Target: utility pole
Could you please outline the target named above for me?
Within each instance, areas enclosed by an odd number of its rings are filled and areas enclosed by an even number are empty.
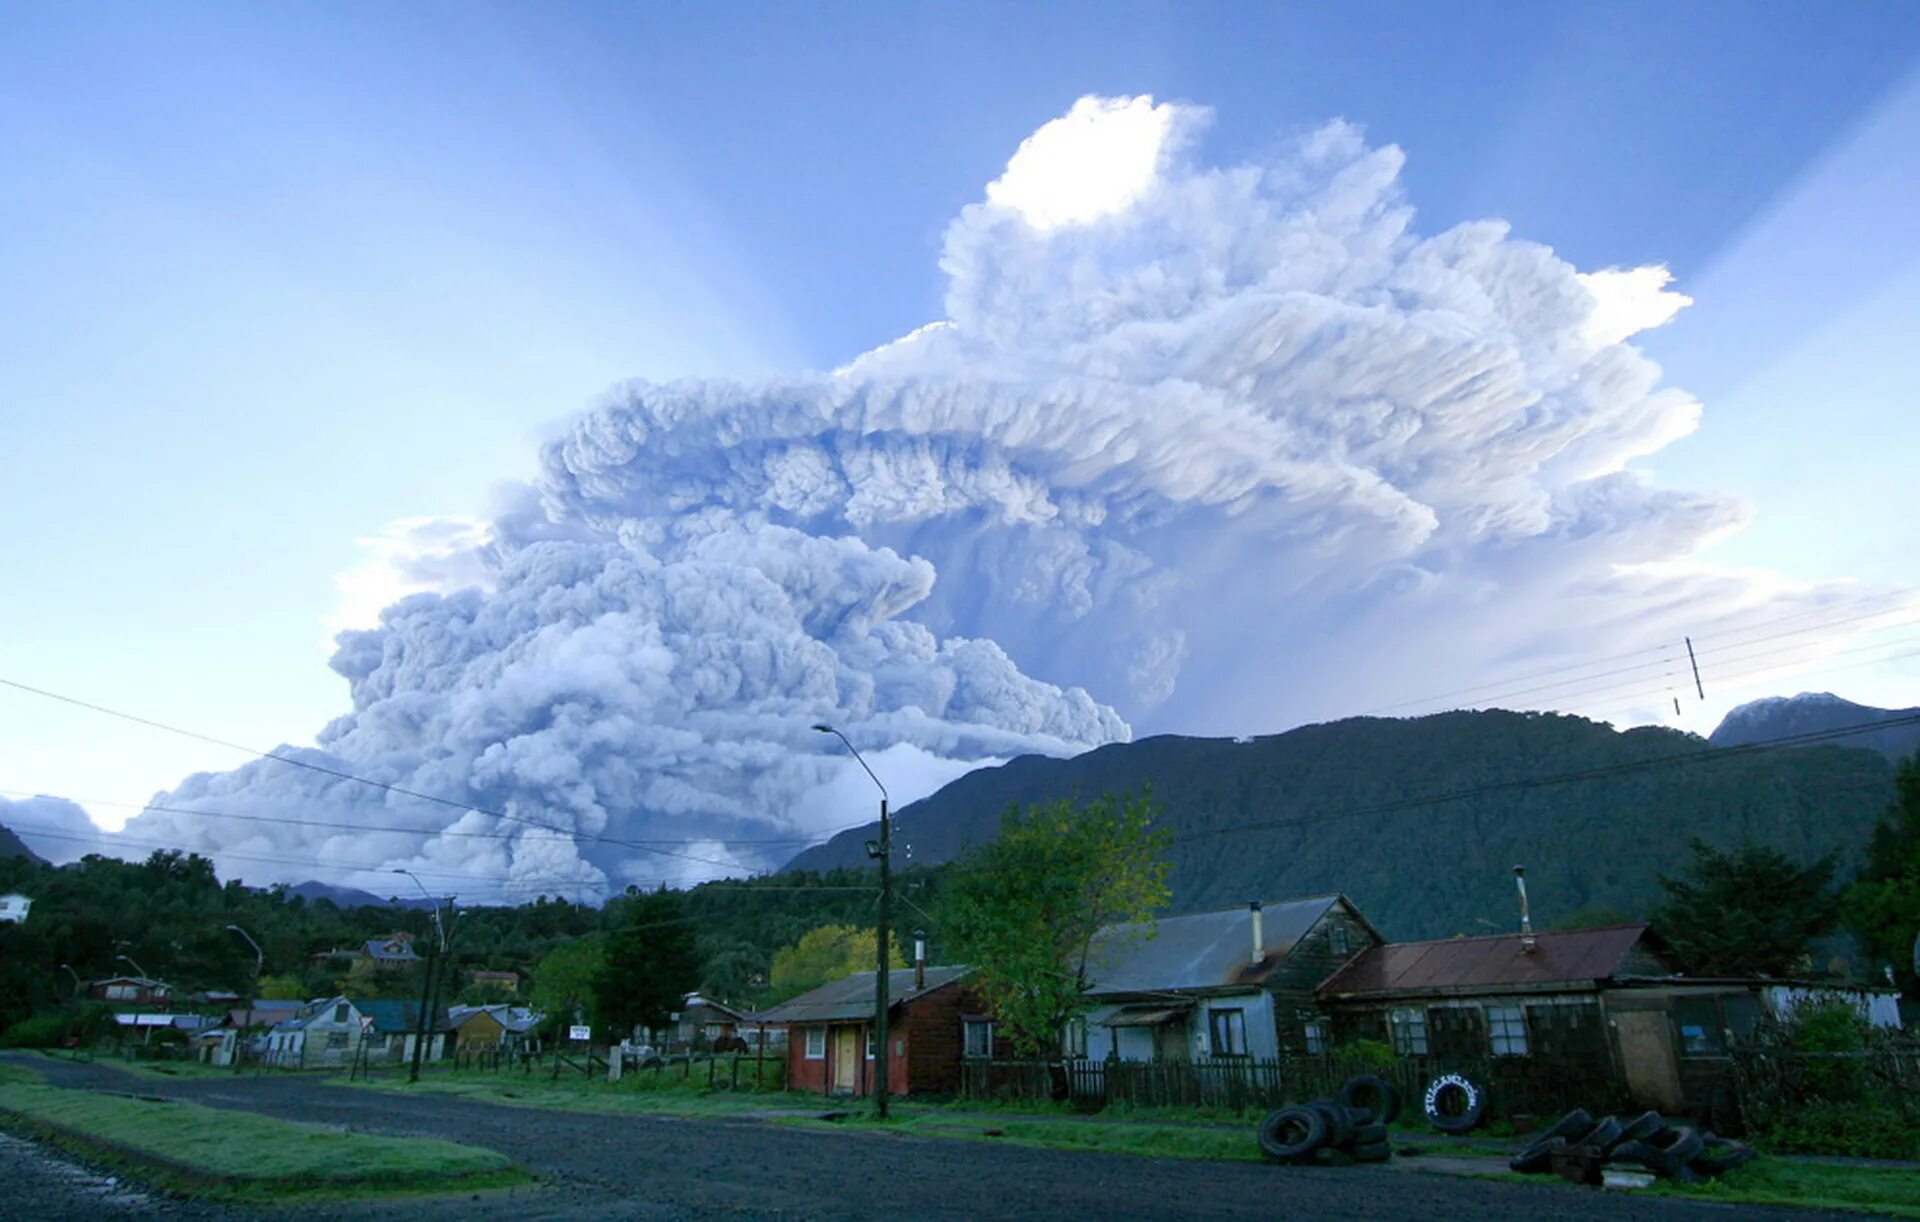
[[[248,1039],[263,968],[264,955],[260,947],[253,937],[236,924],[228,924],[225,929],[240,935],[255,952],[256,963],[248,998],[243,1027],[237,1035],[232,1058],[234,1073],[240,1072],[245,1045]]]
[[[830,725],[822,723],[811,726],[814,731],[834,735],[843,743],[880,790],[880,818],[878,839],[867,843],[868,856],[878,861],[880,886],[877,915],[874,1030],[875,1060],[873,1083],[876,1117],[885,1121],[890,1115],[890,1045],[889,1019],[891,870],[890,865],[891,843],[889,800],[886,788],[846,736]]]
[[[424,971],[421,1011],[416,1030],[416,1038],[410,1065],[409,1082],[415,1084],[418,1080],[433,1006],[436,965],[436,948],[444,956],[446,940],[445,929],[441,918],[440,903],[427,889],[418,877],[405,868],[395,868],[392,872],[410,877],[432,905],[435,939],[429,942]]]

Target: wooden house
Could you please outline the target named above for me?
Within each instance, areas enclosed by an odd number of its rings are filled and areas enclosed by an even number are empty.
[[[88,995],[93,999],[113,1004],[167,1008],[171,1006],[174,992],[173,987],[161,981],[138,976],[117,976],[91,982],[87,988]]]
[[[959,1090],[962,1057],[992,1055],[992,1023],[980,999],[965,987],[965,966],[919,966],[889,973],[889,1094],[950,1093]],[[762,1012],[756,1022],[787,1028],[787,1078],[790,1089],[847,1095],[869,1095],[873,1092],[875,973],[861,971]]]
[[[1088,959],[1089,994],[1096,1004],[1082,1023],[1069,1031],[1066,1055],[1096,1060],[1173,1061],[1226,1057],[1270,1059],[1284,1051],[1317,1049],[1326,1035],[1315,1005],[1315,989],[1332,971],[1383,939],[1344,895],[1329,895],[1172,916],[1147,923],[1110,926],[1096,934]]]

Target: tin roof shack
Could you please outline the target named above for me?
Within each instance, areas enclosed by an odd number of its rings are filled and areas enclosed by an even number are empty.
[[[1354,955],[1384,940],[1344,895],[1329,895],[1173,916],[1149,923],[1110,926],[1096,934],[1089,958],[1090,995],[1097,1003],[1082,1027],[1069,1033],[1068,1054],[1095,1059],[1183,1061],[1208,1057],[1274,1058],[1282,1051],[1318,1050],[1324,1034],[1316,1029],[1315,989],[1327,975]]]
[[[159,980],[140,976],[117,976],[91,982],[87,987],[88,995],[93,999],[109,1003],[149,1007],[171,1008],[174,992],[173,986]]]
[[[750,1014],[696,992],[684,995],[681,1009],[670,1015],[668,1025],[659,1029],[647,1028],[640,1033],[642,1041],[663,1051],[680,1052],[695,1049],[727,1050],[740,1035],[741,1027],[759,1020]]]
[[[454,1006],[449,1009],[449,1020],[456,1034],[458,1048],[463,1051],[486,1050],[518,1050],[538,1045],[536,1030],[545,1016],[529,1008],[504,1004],[478,1006]]]
[[[1666,947],[1647,925],[1637,923],[1578,930],[1523,933],[1380,945],[1359,956],[1320,985],[1319,999],[1338,1042],[1364,1038],[1391,1042],[1409,1079],[1457,1071],[1488,1087],[1493,1112],[1546,1111],[1575,1104],[1604,1109],[1631,1104],[1676,1113],[1707,1103],[1700,1095],[1719,1076],[1686,1072],[1683,1061],[1692,1054],[1682,1032],[1701,1027],[1750,1031],[1760,1015],[1762,981],[1697,981],[1677,975]]]
[[[962,966],[926,966],[892,971],[889,976],[889,1088],[892,1095],[957,1092],[963,1057],[992,1055],[992,1026],[983,1003],[963,983],[969,969]],[[790,1089],[849,1095],[871,1095],[874,1061],[872,1035],[875,995],[875,973],[861,971],[797,997],[758,1015],[758,1022],[787,1027],[787,1082]]]

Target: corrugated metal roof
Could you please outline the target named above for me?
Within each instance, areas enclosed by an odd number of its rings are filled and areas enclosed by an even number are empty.
[[[1319,988],[1322,996],[1350,996],[1408,991],[1493,989],[1516,986],[1587,983],[1605,980],[1619,974],[1629,953],[1639,944],[1649,928],[1643,923],[1588,929],[1537,933],[1535,950],[1527,952],[1519,933],[1383,945],[1370,948],[1329,977]]]
[[[1157,922],[1110,926],[1096,934],[1088,962],[1091,995],[1111,995],[1214,988],[1261,983],[1321,917],[1342,900],[1340,896],[1331,895],[1262,904],[1263,943],[1266,953],[1259,964],[1252,963],[1251,913],[1247,906],[1161,918]]]
[[[755,1016],[754,1021],[772,1024],[810,1023],[837,1021],[855,1021],[872,1016],[874,1012],[875,972],[855,973],[790,1000]],[[907,1002],[959,979],[971,970],[964,966],[929,966],[926,971],[924,988],[914,988],[914,969],[891,970],[888,980],[890,1000],[895,1004]]]

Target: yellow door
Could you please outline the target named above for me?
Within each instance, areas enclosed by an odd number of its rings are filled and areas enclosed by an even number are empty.
[[[859,1083],[858,1075],[862,1052],[859,1039],[859,1028],[852,1026],[834,1027],[834,1088],[837,1092],[854,1093]]]

